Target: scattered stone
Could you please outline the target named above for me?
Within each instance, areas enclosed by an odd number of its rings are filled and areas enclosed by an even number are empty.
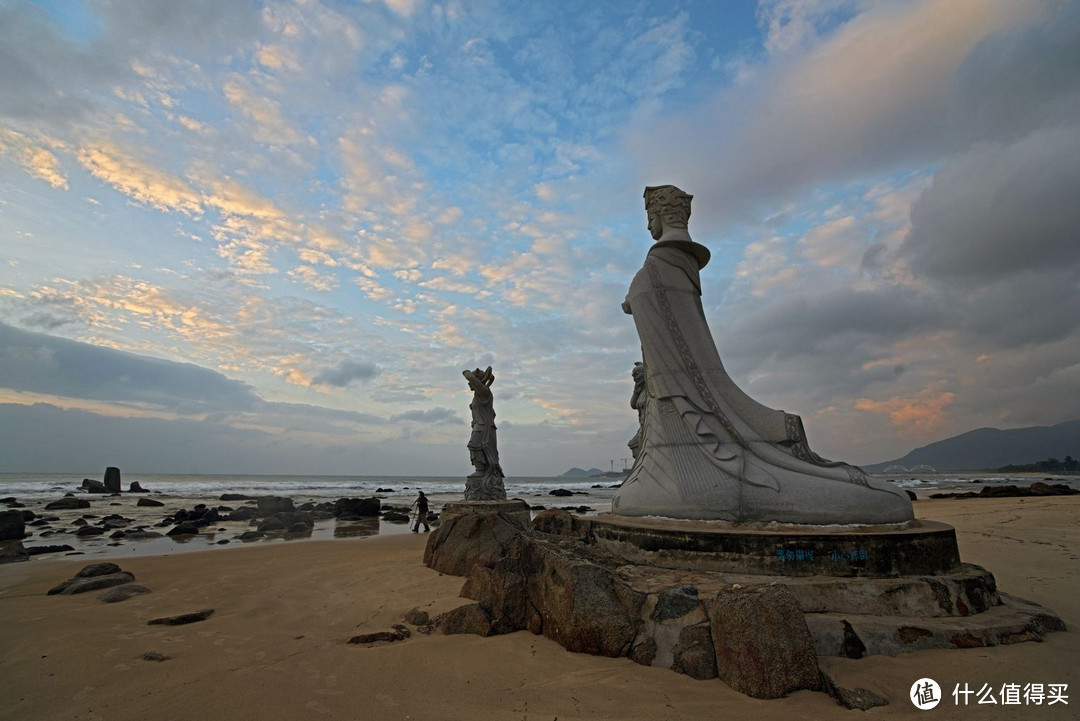
[[[75,509],[90,508],[91,504],[88,500],[77,498],[73,496],[65,496],[65,497],[49,503],[45,506],[45,510],[70,510]]]
[[[256,500],[256,497],[237,493],[225,493],[220,496],[218,500],[225,501],[239,501]]]
[[[48,595],[72,595],[109,588],[133,582],[135,578],[130,572],[121,572],[91,577],[75,577],[65,581],[48,591]]]
[[[171,626],[188,624],[205,620],[214,613],[214,609],[205,609],[201,611],[174,616],[158,618],[147,622],[147,625],[167,625]]]
[[[407,514],[396,511],[390,511],[388,512],[384,512],[382,516],[382,520],[393,523],[408,523],[411,517]]]
[[[257,517],[258,511],[254,508],[247,506],[231,511],[227,517],[228,520],[233,521],[246,521],[251,520]]]
[[[138,499],[137,506],[140,507],[160,507],[166,505],[162,502],[154,499],[144,497]]]
[[[141,486],[138,481],[133,481],[129,486],[129,493],[147,493],[148,491]]]
[[[341,498],[336,501],[333,508],[333,513],[336,518],[347,520],[354,520],[360,518],[378,516],[381,510],[381,500],[376,498]]]
[[[408,629],[400,625],[396,625],[389,631],[381,631],[357,635],[351,638],[346,642],[349,644],[355,644],[366,645],[383,642],[394,642],[404,640],[410,637],[411,634]]]
[[[421,626],[417,627],[416,632],[425,635],[429,635],[433,633],[436,627],[432,624],[428,624]]]
[[[103,482],[92,479],[84,479],[80,487],[88,493],[97,494],[104,494],[109,493]]]
[[[459,607],[438,616],[436,620],[436,624],[444,634],[472,634],[484,637],[492,635],[492,617],[478,604],[474,603]]]
[[[888,705],[889,702],[868,689],[863,688],[849,689],[838,686],[835,682],[826,672],[821,671],[821,689],[828,695],[835,699],[839,705],[849,709],[856,709],[865,711],[871,708]]]
[[[390,488],[384,488],[380,487],[376,489],[377,494],[378,493],[394,493],[395,491],[394,489]]]
[[[574,495],[572,491],[565,489],[560,488],[549,491],[549,495],[553,496],[562,497],[566,497]]]
[[[18,510],[8,510],[0,512],[0,541],[9,540],[21,540],[26,535],[25,528],[26,520],[22,511]]]
[[[30,555],[20,541],[14,540],[12,541],[0,542],[0,565],[10,563],[29,561]]]
[[[121,568],[115,563],[104,562],[86,566],[73,577],[78,578],[90,578],[100,576],[109,575],[121,572]]]
[[[27,549],[30,556],[50,553],[65,552],[75,550],[72,546],[65,544],[61,545],[57,545],[35,546]]]
[[[145,530],[140,528],[140,529],[125,532],[125,540],[144,540],[164,537],[164,535],[158,532]]]
[[[104,481],[104,485],[108,492],[113,493],[121,493],[121,477],[120,470],[116,467],[107,467],[105,472]]]
[[[258,517],[265,517],[284,512],[291,512],[295,511],[293,502],[291,498],[287,498],[274,496],[265,496],[257,498],[257,511]]]
[[[151,590],[140,585],[129,583],[128,584],[120,585],[113,588],[98,596],[98,599],[106,603],[113,603],[125,601],[135,596],[151,593]]]
[[[81,537],[104,535],[105,530],[101,528],[87,525],[75,532],[75,535]]]
[[[418,608],[413,608],[405,614],[404,619],[406,623],[416,626],[427,626],[430,622],[430,618],[428,612]]]
[[[917,494],[909,489],[905,489],[905,491],[908,496],[910,500],[914,501],[918,500]]]
[[[247,531],[236,537],[236,539],[244,542],[265,538],[266,534],[260,531]]]
[[[177,525],[166,533],[167,536],[192,535],[196,535],[199,534],[199,528],[193,523],[185,521],[177,524]]]
[[[159,662],[163,662],[170,659],[171,657],[154,651],[150,651],[143,654],[141,658],[146,661]]]
[[[264,533],[285,530],[285,525],[281,519],[275,516],[272,516],[262,521],[257,527],[258,531]]]

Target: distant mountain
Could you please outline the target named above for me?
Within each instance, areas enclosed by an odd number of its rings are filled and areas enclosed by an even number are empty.
[[[604,472],[599,469],[593,468],[586,470],[576,467],[574,467],[563,473],[560,477],[585,477],[602,476]]]
[[[1011,464],[1027,464],[1053,457],[1063,459],[1067,455],[1080,459],[1080,419],[1051,426],[1040,426],[1007,430],[981,428],[918,448],[899,459],[861,467],[870,472],[880,472],[889,465],[900,465],[910,469],[917,465],[928,465],[939,471],[972,471],[993,470]]]

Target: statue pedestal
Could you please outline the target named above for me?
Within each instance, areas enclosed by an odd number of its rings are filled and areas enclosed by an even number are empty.
[[[500,500],[470,501],[466,500],[450,502],[445,505],[442,510],[442,518],[469,513],[492,514],[505,514],[517,519],[526,527],[531,522],[531,512],[529,506],[525,501],[518,499],[505,499]]]
[[[659,518],[634,518],[601,513],[592,520],[592,531],[600,546],[632,563],[665,568],[779,576],[816,576],[883,578],[912,575],[934,575],[956,573],[961,567],[954,529],[946,524],[930,521],[884,526],[800,526],[788,524],[739,524]]]

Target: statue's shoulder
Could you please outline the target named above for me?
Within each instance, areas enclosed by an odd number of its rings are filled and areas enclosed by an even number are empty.
[[[699,270],[705,267],[711,258],[711,253],[707,247],[691,240],[661,240],[654,243],[649,252],[650,256],[655,254],[660,257],[671,254],[684,253],[690,255],[696,260]]]

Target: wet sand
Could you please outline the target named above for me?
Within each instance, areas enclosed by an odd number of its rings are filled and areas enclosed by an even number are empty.
[[[7,719],[384,719],[702,719],[706,718],[821,719],[864,712],[843,710],[824,694],[803,691],[776,701],[751,700],[716,681],[696,681],[668,670],[641,667],[628,660],[570,654],[552,641],[523,632],[492,638],[414,634],[403,642],[368,647],[345,644],[355,634],[388,629],[415,606],[436,614],[466,602],[457,595],[464,579],[437,574],[421,564],[425,536],[408,533],[347,540],[265,544],[203,552],[115,559],[152,593],[114,604],[100,603],[95,592],[73,596],[46,596],[47,590],[99,557],[43,557],[0,567],[0,718]],[[1080,702],[1080,641],[1074,630],[1048,635],[1045,642],[981,649],[918,652],[893,658],[823,659],[822,664],[842,686],[865,686],[892,702],[866,713],[867,717],[1009,719],[1072,719]],[[966,499],[917,502],[917,515],[956,526],[963,560],[990,568],[1002,590],[1052,607],[1072,629],[1080,628],[1080,498],[1055,497],[1035,499]],[[966,681],[975,690],[988,683],[997,693],[1003,683],[1068,683],[1069,705],[1044,706],[954,705],[951,690]],[[943,687],[946,699],[932,712],[919,711],[906,698],[913,681],[932,676]],[[148,619],[213,608],[208,620],[185,626],[147,626]],[[169,656],[165,662],[142,660],[147,651]]]

